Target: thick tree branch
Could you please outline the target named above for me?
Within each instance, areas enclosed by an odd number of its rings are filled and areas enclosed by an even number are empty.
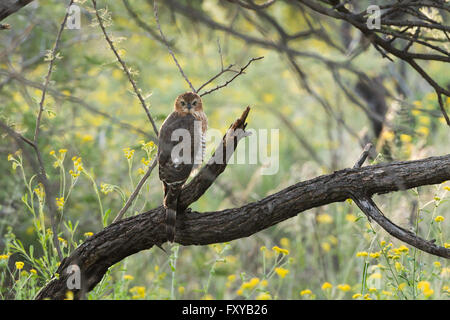
[[[2,0],[0,3],[0,21],[1,21],[10,15],[14,13],[34,0]]]
[[[177,219],[177,232],[174,240],[183,245],[202,245],[233,240],[249,236],[294,216],[303,211],[335,202],[341,202],[351,197],[364,195],[363,200],[373,195],[408,189],[420,186],[441,183],[450,179],[450,154],[439,157],[433,157],[421,160],[389,163],[354,169],[345,169],[293,185],[279,192],[241,207],[214,212],[199,213],[188,210]],[[168,241],[164,226],[164,211],[162,206],[136,216],[127,218],[111,225],[89,239],[75,250],[73,254],[64,261],[58,270],[60,277],[51,281],[38,295],[38,299],[46,298],[59,299],[64,297],[66,290],[66,268],[72,264],[77,264],[82,272],[82,284],[87,291],[92,289],[101,279],[108,268],[128,256]],[[375,213],[371,213],[382,226],[389,226],[387,231],[405,241],[426,251],[450,259],[450,249],[430,245],[424,246],[402,229],[396,226],[385,217]],[[211,169],[211,177],[206,179],[197,177],[183,189],[183,202],[187,205],[199,198],[207,188],[203,184],[211,184],[211,178],[217,176],[221,170]],[[202,171],[210,169],[208,164]],[[221,165],[222,172],[226,165]]]

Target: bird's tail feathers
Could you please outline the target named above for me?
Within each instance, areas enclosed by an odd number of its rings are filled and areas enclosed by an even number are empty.
[[[175,237],[175,233],[176,215],[176,209],[166,208],[166,230],[168,238],[168,241],[173,242]]]

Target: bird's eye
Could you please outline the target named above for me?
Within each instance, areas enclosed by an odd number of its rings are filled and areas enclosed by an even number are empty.
[[[192,104],[195,106],[196,106],[197,102],[198,101],[194,101]]]
[[[181,105],[184,106],[185,106],[185,102],[183,101],[181,101]]]

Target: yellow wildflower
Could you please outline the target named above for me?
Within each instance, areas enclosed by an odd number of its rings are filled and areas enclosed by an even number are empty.
[[[74,296],[73,292],[69,290],[69,291],[66,292],[66,296],[65,300],[74,300]]]
[[[435,267],[440,268],[441,267],[441,263],[439,261],[435,261],[433,264]]]
[[[370,257],[376,259],[380,257],[381,253],[382,252],[373,252],[375,253],[370,253]]]
[[[430,289],[430,283],[427,281],[420,281],[419,283],[418,281],[417,288],[423,291]]]
[[[357,299],[363,296],[361,295],[363,294],[357,293],[352,296],[353,299]]]
[[[184,294],[185,290],[185,287],[183,286],[179,286],[178,289],[178,291],[180,295]]]
[[[393,293],[390,291],[382,290],[381,293],[386,296],[392,296]]]
[[[135,150],[128,148],[124,148],[123,151],[125,156],[128,160],[132,159],[132,158],[134,154]]]
[[[329,214],[323,213],[324,214],[319,214],[316,219],[317,219],[317,222],[325,224],[329,224],[333,222],[333,218]]]
[[[351,222],[355,222],[357,219],[357,217],[353,214],[347,214],[345,218],[346,218],[347,221]]]
[[[417,129],[417,133],[418,133],[426,137],[427,136],[428,136],[430,131],[429,128],[422,126]]]
[[[270,294],[268,293],[260,293],[256,298],[256,300],[271,300],[272,298]]]
[[[350,285],[346,284],[340,284],[336,287],[340,290],[344,292],[346,292],[350,290],[351,289]]]
[[[213,300],[214,299],[212,295],[211,294],[207,294],[201,298],[203,299],[201,300]]]
[[[64,206],[65,202],[64,197],[63,197],[58,198],[57,196],[56,201],[56,203],[58,210],[62,210]]]
[[[251,289],[255,287],[259,282],[260,281],[259,278],[252,278],[250,281],[246,282],[244,282],[241,286],[242,289]]]
[[[450,277],[450,268],[448,267],[446,268],[442,268],[441,275],[441,277],[446,277],[444,278]]]
[[[321,245],[322,249],[326,252],[329,252],[331,249],[331,245],[327,242],[322,242]]]
[[[243,289],[238,289],[236,292],[236,294],[242,296],[243,294]]]
[[[382,278],[382,274],[380,273],[373,273],[373,274],[369,276],[369,278],[374,279],[380,279]]]
[[[361,251],[356,253],[356,257],[367,257],[368,255],[369,254],[365,251]]]
[[[133,293],[132,299],[140,299],[145,298],[146,291],[145,287],[141,286],[136,286],[128,290],[132,293]]]
[[[399,262],[395,262],[395,268],[397,271],[398,272],[402,271],[404,269],[403,265]]]
[[[234,282],[236,278],[236,275],[232,274],[233,275],[229,275],[227,278],[229,282]]]
[[[123,279],[126,280],[130,280],[130,281],[134,279],[134,276],[126,274],[126,275],[123,276]]]
[[[312,295],[312,291],[309,289],[304,289],[306,290],[302,290],[300,293],[301,296],[308,295]]]
[[[328,282],[324,282],[326,283],[323,283],[321,289],[323,290],[332,289],[333,287],[334,286],[330,283]]]
[[[262,288],[263,287],[266,287],[268,285],[268,281],[266,280],[262,280],[260,284]]]
[[[442,216],[436,216],[434,220],[439,223],[440,222],[442,222],[446,219]]]
[[[289,254],[289,250],[281,248],[277,246],[275,246],[271,249],[274,251],[282,254],[287,255]]]
[[[290,271],[286,269],[281,267],[277,267],[276,269],[275,267],[275,271],[279,277],[284,278],[289,272]]]
[[[423,292],[425,297],[428,297],[434,294],[434,290],[433,289],[430,289],[426,290]]]
[[[21,270],[24,266],[24,262],[18,261],[14,263],[16,264],[15,265],[17,270]]]
[[[409,135],[405,134],[401,134],[400,136],[400,140],[404,143],[408,143],[412,141],[412,137]]]
[[[93,232],[87,232],[83,234],[85,235],[83,236],[89,237],[93,236]]]
[[[280,245],[283,247],[289,247],[290,245],[290,240],[288,238],[284,237],[280,239]]]

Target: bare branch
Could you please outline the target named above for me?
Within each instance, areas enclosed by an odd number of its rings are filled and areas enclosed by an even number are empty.
[[[413,233],[398,226],[388,219],[381,211],[370,197],[360,194],[355,194],[352,198],[361,210],[365,213],[367,217],[372,219],[378,223],[383,229],[396,238],[411,245],[412,246],[430,254],[450,259],[450,249],[436,245],[433,241],[428,241],[417,236]]]
[[[44,103],[48,85],[49,85],[51,74],[53,69],[54,63],[58,57],[57,50],[58,50],[61,37],[63,31],[69,14],[69,10],[66,10],[66,13],[62,22],[59,29],[53,48],[50,52],[50,60],[47,74],[45,78],[44,87],[43,87],[41,99],[39,105],[39,110],[38,115],[36,120],[36,124],[33,142],[37,143],[40,129],[40,125],[42,114],[44,110]],[[69,7],[72,5],[74,0],[71,0],[68,6]]]
[[[360,168],[367,158],[369,154],[370,150],[373,146],[371,143],[369,143],[364,147],[363,151],[359,157],[357,161],[353,167],[354,169],[356,168]]]
[[[156,5],[157,0],[154,0],[154,5],[153,3],[154,10],[154,14],[155,18],[161,37],[166,45],[166,46],[168,50],[179,70],[181,74],[190,87],[193,92],[197,92],[196,91],[194,87],[185,74],[178,61],[170,46],[170,45],[162,31],[159,21],[157,3]]]
[[[99,14],[97,7],[96,0],[92,0],[93,6],[95,10],[95,13],[101,29],[103,33],[105,38],[114,54],[121,65],[123,70],[127,76],[129,81],[131,84],[135,93],[139,100],[151,124],[156,135],[158,135],[158,130],[156,124],[153,119],[143,97],[142,96],[138,87],[125,63],[121,58],[112,41],[108,35],[104,26],[103,21]]]
[[[264,57],[262,56],[260,57],[250,59],[246,65],[240,68],[240,69],[231,79],[227,80],[224,84],[216,86],[216,87],[201,94],[200,95],[200,96],[204,96],[222,88],[225,87],[235,79],[239,76],[245,73],[245,69],[254,61],[263,59]],[[220,73],[209,80],[203,85],[199,88],[199,90],[225,72],[226,71],[221,71]]]

